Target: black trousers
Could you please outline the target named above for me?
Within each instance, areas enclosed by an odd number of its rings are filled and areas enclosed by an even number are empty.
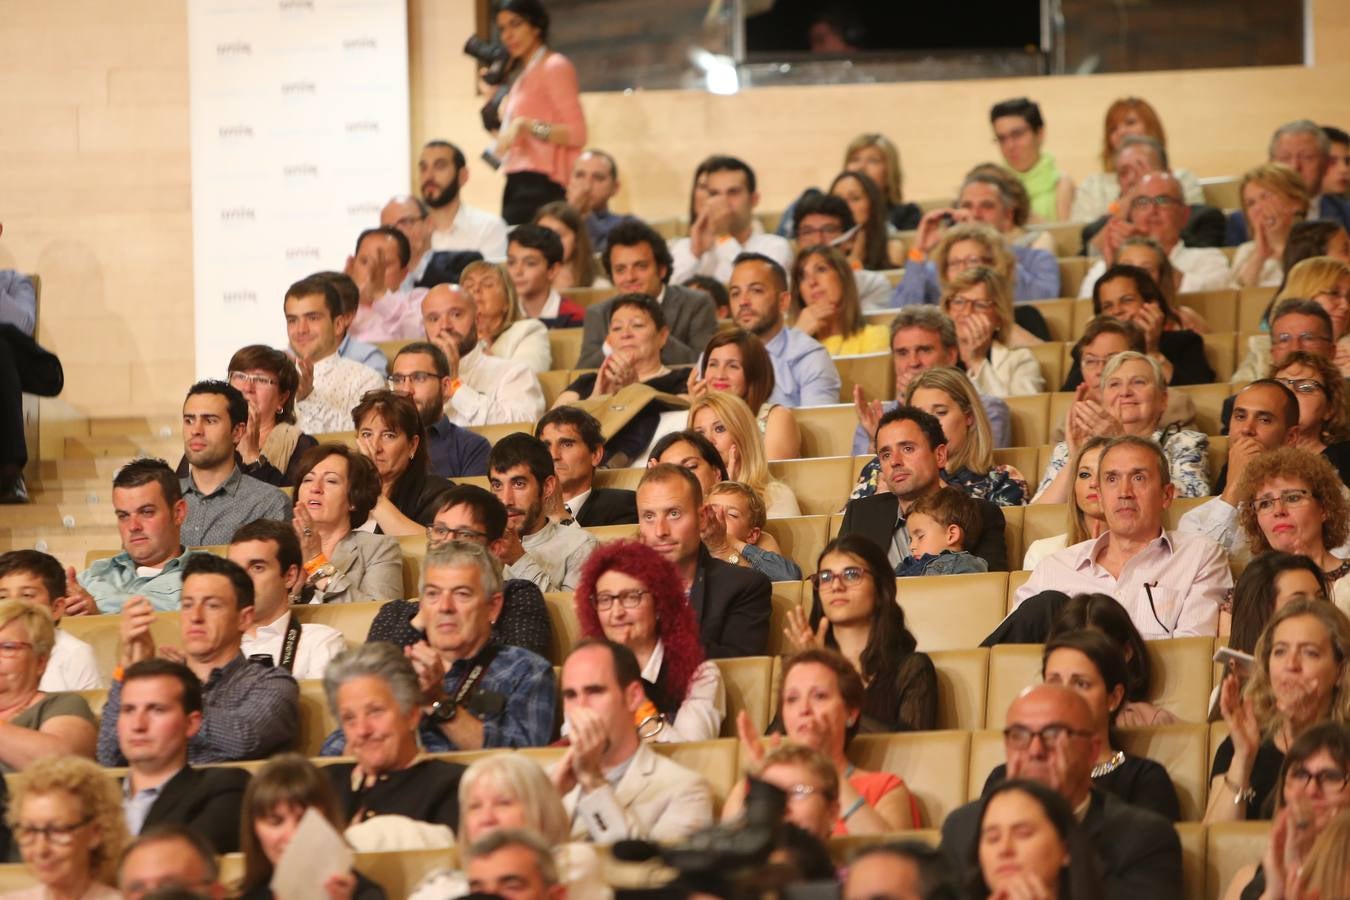
[[[531,171],[508,173],[503,195],[502,216],[509,227],[530,222],[540,207],[549,203],[566,199],[566,189],[542,173]]]
[[[24,466],[28,459],[23,429],[22,393],[26,392],[47,396],[56,396],[62,390],[64,378],[59,358],[42,348],[30,337],[11,324],[2,324],[0,328],[0,465]]]
[[[1056,619],[1069,597],[1062,592],[1046,590],[1027,598],[981,643],[980,647],[990,647],[1000,644],[1032,644],[1045,642]]]

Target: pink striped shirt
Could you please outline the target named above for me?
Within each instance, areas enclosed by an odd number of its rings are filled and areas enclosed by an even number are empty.
[[[524,171],[540,172],[561,186],[567,185],[576,159],[585,145],[587,136],[584,114],[580,102],[578,78],[573,64],[562,54],[550,51],[534,66],[523,72],[514,83],[502,108],[503,118],[524,117],[567,127],[571,144],[566,146],[540,140],[527,131],[521,131],[509,149],[502,171],[507,174]]]

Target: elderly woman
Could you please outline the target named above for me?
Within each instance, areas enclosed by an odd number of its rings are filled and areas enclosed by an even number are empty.
[[[1350,563],[1331,552],[1344,545],[1350,532],[1350,501],[1346,501],[1342,482],[1332,465],[1323,457],[1293,447],[1281,447],[1263,453],[1247,464],[1238,486],[1238,523],[1245,534],[1252,557],[1273,549],[1308,557],[1319,567],[1331,589],[1331,597],[1343,611],[1350,611]]]
[[[849,265],[868,270],[883,270],[903,267],[905,258],[904,242],[887,220],[887,205],[879,186],[866,172],[845,170],[835,177],[829,189],[829,194],[844,200],[850,208],[857,230],[849,248],[847,261]]]
[[[1179,498],[1206,496],[1210,491],[1207,456],[1208,440],[1207,435],[1187,429],[1161,428],[1160,423],[1166,409],[1168,393],[1162,367],[1153,358],[1134,351],[1126,351],[1113,355],[1103,369],[1100,397],[1088,397],[1075,401],[1069,411],[1065,441],[1057,443],[1032,503],[1063,503],[1069,500],[1071,483],[1077,474],[1066,464],[1077,448],[1093,436],[1127,434],[1149,438],[1160,444],[1169,463],[1171,479]]]
[[[1103,448],[1110,438],[1105,436],[1093,436],[1079,446],[1069,469],[1072,474],[1072,499],[1067,503],[1068,511],[1066,531],[1062,534],[1041,538],[1031,543],[1025,552],[1022,569],[1029,571],[1034,569],[1045,557],[1085,540],[1094,540],[1106,530],[1106,526],[1098,479],[1098,466]]]
[[[685,597],[675,567],[654,550],[636,541],[620,540],[599,545],[584,565],[574,596],[575,613],[584,637],[602,637],[631,649],[637,659],[649,703],[638,729],[644,740],[662,742],[709,740],[718,737],[725,714],[726,700],[721,674],[715,663],[705,659],[697,619]]]
[[[306,453],[301,463],[292,523],[300,542],[306,575],[306,592],[311,603],[354,602],[402,597],[402,560],[398,543],[393,537],[355,530],[366,522],[380,497],[380,479],[374,463],[365,456],[339,443],[320,444]]]
[[[16,781],[5,817],[24,863],[38,884],[31,888],[3,894],[4,900],[116,900],[121,896],[115,889],[117,863],[128,840],[119,784],[94,762],[73,756],[53,755],[34,764]]]
[[[1012,346],[1016,327],[1008,281],[993,269],[980,265],[949,278],[940,307],[955,322],[960,362],[979,393],[1000,397],[1019,396],[1043,392],[1047,388],[1036,357],[1026,347]]]
[[[754,414],[756,424],[763,438],[766,457],[770,460],[791,459],[800,457],[801,435],[791,408],[769,401],[775,386],[775,377],[770,358],[761,340],[753,334],[736,327],[723,327],[711,338],[704,349],[699,366],[692,370],[689,378],[688,393],[694,402],[710,391],[723,391],[740,397]]]
[[[1219,631],[1220,636],[1229,636],[1228,647],[1249,654],[1253,653],[1260,635],[1273,613],[1292,600],[1300,597],[1327,600],[1330,594],[1326,575],[1314,560],[1306,556],[1271,550],[1257,556],[1250,561],[1236,580],[1229,608],[1221,613]]]
[[[305,451],[316,445],[315,438],[301,432],[296,424],[295,395],[298,384],[298,374],[294,364],[285,353],[263,345],[250,345],[239,350],[231,357],[228,368],[228,381],[244,395],[249,404],[248,426],[237,447],[244,473],[270,484],[288,486],[296,485],[299,462]],[[180,465],[180,475],[186,475],[186,462]]]
[[[1256,646],[1254,672],[1243,685],[1234,671],[1223,679],[1220,691],[1220,710],[1230,732],[1214,753],[1205,823],[1267,817],[1267,803],[1278,782],[1278,773],[1294,742],[1312,726],[1328,721],[1343,725],[1350,721],[1350,618],[1332,605],[1317,599],[1294,599],[1272,615]]]
[[[288,753],[272,757],[250,780],[243,799],[241,844],[244,860],[244,872],[241,882],[240,900],[271,900],[274,896],[270,883],[275,870],[306,812],[312,808],[340,833],[347,828],[347,818],[342,813],[329,780],[308,760],[298,754]],[[384,900],[385,894],[381,888],[356,871],[330,874],[321,886],[329,900]]]
[[[523,828],[539,833],[554,849],[555,859],[571,900],[607,900],[613,893],[604,883],[597,854],[590,844],[570,841],[570,821],[559,797],[547,775],[534,760],[515,754],[500,754],[475,761],[462,775],[459,790],[460,820],[457,843],[461,856],[476,842],[496,830],[508,828]],[[468,894],[467,878],[462,870],[443,868],[427,873],[409,895],[409,900],[441,900]]]
[[[691,429],[707,438],[717,449],[725,464],[728,479],[746,484],[763,499],[769,519],[801,515],[795,494],[786,483],[774,478],[769,470],[762,438],[750,410],[740,398],[725,392],[710,392],[690,404],[687,423]]]
[[[454,829],[459,821],[457,789],[464,766],[439,760],[420,758],[419,730],[423,713],[423,694],[417,673],[400,648],[384,642],[369,642],[346,652],[331,661],[324,675],[324,689],[330,711],[338,721],[341,729],[326,740],[320,755],[351,755],[356,761],[328,766],[323,771],[335,789],[344,822],[355,824],[379,815],[393,814]]]
[[[849,760],[846,752],[848,743],[857,730],[865,701],[865,688],[859,671],[840,652],[814,647],[785,658],[780,675],[778,717],[785,733],[764,741],[756,732],[748,714],[743,711],[737,721],[743,763],[750,772],[762,768],[766,754],[784,739],[811,747],[829,758],[838,773],[840,814],[833,829],[836,836],[878,834],[919,827],[919,809],[901,778],[891,773],[862,770]],[[739,818],[744,807],[746,787],[744,781],[732,791],[723,809],[723,821]]]
[[[1294,170],[1278,163],[1266,163],[1249,170],[1243,176],[1240,183],[1240,198],[1248,233],[1254,238],[1238,246],[1231,261],[1230,275],[1232,287],[1279,286],[1284,278],[1281,265],[1292,227],[1307,217],[1311,193],[1319,186],[1307,186]]]
[[[1343,375],[1350,370],[1350,264],[1329,256],[1314,256],[1295,263],[1285,274],[1285,281],[1266,311],[1262,327],[1267,328],[1279,315],[1283,302],[1291,300],[1310,300],[1320,305],[1330,318],[1332,340],[1336,342],[1335,357]],[[1272,364],[1271,336],[1268,332],[1249,337],[1247,353],[1231,378],[1234,383],[1254,380],[1266,376]]]
[[[565,389],[554,403],[554,408],[581,400],[611,395],[630,384],[642,382],[661,392],[679,394],[687,388],[689,368],[670,369],[661,362],[661,351],[670,335],[662,308],[653,299],[641,294],[626,294],[615,298],[611,306],[606,342],[613,352],[607,357],[597,372],[580,376]]]
[[[97,734],[96,720],[86,701],[76,693],[41,691],[39,684],[50,659],[55,640],[55,630],[50,611],[42,606],[16,599],[0,601],[0,772],[14,772],[24,770],[43,757],[70,754],[93,758]]]
[[[380,479],[380,494],[371,513],[378,533],[400,536],[423,534],[434,518],[444,494],[454,486],[453,482],[430,472],[425,431],[415,403],[408,397],[386,390],[367,392],[352,412],[358,445],[363,455],[373,463]]]
[[[552,283],[552,288],[562,291],[572,287],[611,287],[610,282],[601,275],[591,243],[589,233],[579,213],[565,201],[555,201],[542,206],[535,215],[534,222],[558,234],[563,246],[563,264],[558,276]]]
[[[888,327],[881,324],[868,324],[863,315],[856,282],[848,261],[837,248],[823,245],[801,250],[793,264],[790,314],[794,327],[817,339],[832,356],[863,354],[886,351],[889,343]]]
[[[1272,367],[1271,376],[1287,386],[1296,396],[1299,408],[1299,430],[1293,446],[1324,456],[1334,467],[1344,482],[1350,475],[1350,417],[1344,380],[1335,365],[1325,357],[1300,350],[1289,353],[1278,368]]]
[[[478,260],[465,267],[460,277],[460,288],[475,302],[477,330],[486,352],[499,358],[516,360],[525,364],[537,374],[553,368],[547,327],[537,319],[521,316],[513,282],[503,265]]]
[[[1102,896],[1105,889],[1091,842],[1063,795],[1038,782],[1014,778],[996,786],[982,797],[975,842],[966,861],[971,890],[965,896],[978,900],[1077,900]]]

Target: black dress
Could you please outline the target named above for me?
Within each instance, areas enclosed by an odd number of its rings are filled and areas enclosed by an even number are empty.
[[[510,579],[505,582],[503,589],[504,600],[501,612],[491,629],[493,638],[500,643],[520,647],[548,659],[552,653],[552,628],[545,601],[538,587],[526,579]],[[425,634],[412,626],[411,620],[418,613],[419,603],[414,600],[395,599],[382,605],[371,622],[366,641],[384,641],[403,647],[425,640]]]
[[[436,759],[422,759],[406,769],[381,775],[373,786],[362,788],[353,785],[354,763],[335,764],[321,768],[335,789],[344,816],[351,825],[381,814],[402,815],[417,821],[445,825],[455,831],[459,825],[458,788],[465,766]]]
[[[1168,385],[1177,386],[1196,384],[1209,384],[1215,381],[1215,373],[1204,356],[1204,339],[1192,330],[1162,331],[1158,349],[1173,367],[1173,373]],[[1083,381],[1079,359],[1075,353],[1073,364],[1060,391],[1074,391]]]
[[[1273,794],[1277,784],[1279,772],[1285,756],[1271,741],[1263,741],[1258,748],[1249,783],[1256,795],[1247,803],[1245,819],[1250,820],[1270,819],[1272,815]],[[1234,751],[1231,737],[1226,737],[1216,751],[1210,775],[1211,781],[1217,776],[1227,772],[1231,765]]]
[[[936,671],[931,659],[925,652],[911,652],[899,665],[893,679],[887,681],[880,678],[873,679],[867,686],[861,711],[860,733],[882,733],[932,730],[936,728],[938,693]]]
[[[650,445],[660,420],[662,404],[650,403],[638,413],[614,435],[605,441],[605,454],[603,462],[608,463],[611,458],[621,455],[630,461],[636,460]],[[647,385],[660,392],[679,395],[686,392],[690,367],[681,367],[645,381]],[[588,373],[579,377],[564,390],[575,392],[582,399],[590,397],[597,378],[597,373]]]
[[[388,498],[403,515],[423,526],[432,524],[443,494],[454,487],[454,482],[425,471],[416,471],[412,467],[397,480]],[[378,527],[375,533],[384,533]]]
[[[1175,823],[1180,820],[1179,803],[1174,786],[1165,768],[1151,759],[1126,755],[1121,765],[1112,771],[1091,780],[1094,786],[1118,797],[1134,806],[1154,812]],[[1006,779],[1006,765],[999,765],[990,773],[983,790],[984,795],[996,785]]]

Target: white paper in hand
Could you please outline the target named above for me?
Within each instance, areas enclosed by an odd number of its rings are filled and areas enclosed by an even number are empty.
[[[303,815],[292,838],[275,867],[270,886],[275,900],[328,900],[323,884],[333,874],[351,872],[354,855],[340,833],[315,808],[310,807]]]

